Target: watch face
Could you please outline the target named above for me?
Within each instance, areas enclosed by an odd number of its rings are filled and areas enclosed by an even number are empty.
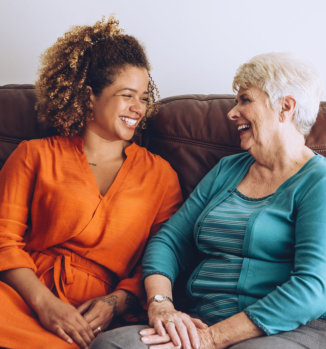
[[[158,302],[162,302],[164,299],[165,298],[161,295],[156,295],[154,298],[155,301]]]

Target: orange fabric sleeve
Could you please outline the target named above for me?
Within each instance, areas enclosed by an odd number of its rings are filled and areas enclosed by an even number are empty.
[[[23,249],[26,244],[24,238],[27,227],[28,216],[34,188],[35,176],[34,170],[31,164],[32,159],[31,155],[28,151],[28,142],[22,142],[10,156],[0,172],[0,253],[0,271],[22,267],[32,268],[35,272],[36,267],[30,255]]]

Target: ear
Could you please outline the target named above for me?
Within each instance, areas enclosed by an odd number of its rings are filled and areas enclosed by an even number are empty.
[[[95,100],[95,96],[91,87],[87,85],[86,88],[89,93],[90,97],[91,104],[92,102],[93,104]]]
[[[281,113],[285,119],[286,119],[290,118],[292,121],[294,114],[294,113],[296,106],[296,100],[291,96],[286,96],[282,98],[281,105]]]

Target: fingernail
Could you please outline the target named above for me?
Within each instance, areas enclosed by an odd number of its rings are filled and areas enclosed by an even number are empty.
[[[141,340],[146,343],[149,341],[147,337],[142,337]]]
[[[70,339],[67,339],[67,341],[70,345],[71,344],[73,343],[72,339],[68,338]]]

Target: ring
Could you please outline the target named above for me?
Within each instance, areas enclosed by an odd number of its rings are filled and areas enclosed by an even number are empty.
[[[102,330],[100,326],[97,327],[97,328],[93,330],[94,334],[97,334],[101,332]]]
[[[169,319],[168,320],[164,320],[164,324],[167,325],[169,323],[173,323],[174,325],[174,321]]]

